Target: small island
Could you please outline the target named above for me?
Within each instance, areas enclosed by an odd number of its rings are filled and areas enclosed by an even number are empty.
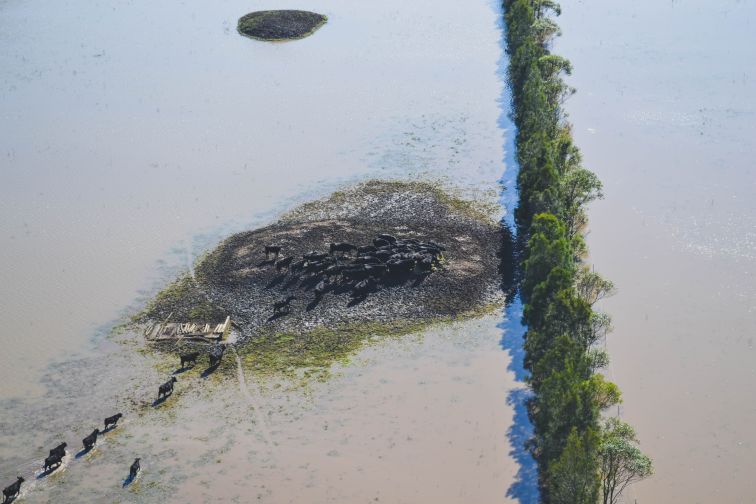
[[[241,35],[257,40],[268,41],[281,41],[301,39],[310,35],[327,22],[327,16],[309,11],[291,10],[270,10],[252,12],[240,18],[238,24],[238,30]]]
[[[452,195],[433,184],[416,182],[371,181],[296,208],[267,227],[232,235],[197,263],[193,273],[180,278],[158,295],[142,314],[142,322],[153,324],[171,320],[181,323],[181,346],[190,343],[182,334],[215,328],[229,316],[238,334],[229,341],[252,368],[263,372],[302,368],[327,368],[331,362],[348,356],[365,342],[377,336],[406,334],[435,323],[477,316],[503,304],[500,269],[507,256],[502,254],[503,230],[498,219],[482,205]],[[162,340],[162,347],[175,352],[175,345]]]

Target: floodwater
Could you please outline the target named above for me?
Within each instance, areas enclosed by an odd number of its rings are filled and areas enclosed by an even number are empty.
[[[196,369],[180,375],[176,395],[159,407],[151,406],[156,384],[166,380],[167,365],[142,352],[138,335],[109,336],[110,328],[226,234],[269,222],[285,209],[367,178],[431,178],[448,184],[477,199],[497,198],[507,127],[500,104],[503,87],[500,12],[496,2],[449,0],[363,2],[323,0],[306,6],[329,16],[329,23],[308,39],[289,43],[266,44],[239,37],[235,20],[252,9],[302,7],[291,2],[181,2],[63,0],[54,7],[38,0],[3,0],[0,7],[0,213],[0,316],[3,326],[0,365],[0,475],[4,485],[24,475],[24,502],[442,502],[533,502],[529,461],[520,444],[527,431],[522,408],[520,354],[502,315],[466,322],[362,351],[330,381],[295,390],[239,373],[229,355],[222,372],[203,380]],[[123,425],[104,436],[91,453],[77,455],[82,437],[117,409],[125,414]],[[72,453],[58,473],[36,478],[47,449],[65,439]],[[144,470],[136,482],[122,486],[132,458],[140,456]]]
[[[618,294],[602,306],[613,315],[615,331],[607,340],[612,362],[610,374],[625,392],[621,415],[636,426],[643,447],[655,460],[657,475],[629,490],[627,503],[751,503],[756,495],[756,402],[756,198],[756,171],[753,166],[756,150],[756,2],[734,0],[708,1],[703,0],[610,2],[595,0],[563,0],[562,35],[554,49],[574,62],[574,75],[569,81],[579,92],[567,102],[578,145],[582,148],[586,165],[598,173],[605,184],[605,199],[591,206],[589,244],[595,268],[617,284]]]
[[[35,379],[49,360],[71,351],[81,352],[96,334],[142,294],[148,293],[225,234],[267,221],[294,204],[327,193],[344,183],[372,177],[433,176],[466,188],[491,188],[502,174],[502,132],[497,126],[501,85],[496,66],[500,53],[497,9],[482,0],[471,6],[460,1],[384,3],[325,1],[307,6],[332,18],[314,37],[290,43],[262,44],[237,35],[236,20],[250,9],[249,2],[62,1],[53,12],[45,1],[5,1],[0,4],[0,65],[5,69],[0,80],[0,297],[3,325],[2,395],[41,393]],[[254,8],[286,8],[281,2],[256,2]]]

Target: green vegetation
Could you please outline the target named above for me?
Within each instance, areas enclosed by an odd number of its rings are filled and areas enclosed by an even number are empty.
[[[504,299],[500,292],[498,271],[504,261],[499,255],[502,227],[494,209],[480,196],[474,201],[467,201],[457,193],[449,193],[438,183],[372,180],[337,192],[324,199],[306,203],[288,212],[272,225],[232,235],[196,262],[192,274],[185,274],[159,292],[131,322],[150,324],[167,320],[186,322],[219,322],[230,316],[236,327],[234,347],[245,371],[261,377],[290,378],[297,384],[303,378],[327,378],[332,364],[346,361],[370,341],[418,332],[432,325],[480,316],[502,306]],[[377,290],[361,302],[352,303],[347,290],[329,293],[316,303],[313,294],[303,287],[298,274],[286,272],[282,274],[265,262],[264,246],[275,242],[284,248],[282,254],[298,257],[311,250],[327,250],[329,242],[369,243],[380,232],[444,243],[446,250],[434,274],[390,283]],[[179,339],[151,343],[144,351],[185,352],[203,347],[203,343]],[[285,317],[271,317],[273,301],[289,295],[296,295],[291,313]],[[226,359],[214,375],[231,375],[238,373],[237,364]]]
[[[608,364],[608,357],[594,345],[610,331],[610,317],[594,310],[592,305],[613,291],[613,284],[593,272],[581,262],[587,251],[582,233],[586,223],[585,205],[601,196],[601,184],[595,174],[582,167],[580,152],[573,143],[570,126],[560,104],[574,92],[561,77],[571,72],[570,62],[549,52],[550,43],[559,33],[559,26],[548,16],[561,14],[559,5],[550,0],[503,0],[507,30],[507,51],[509,55],[509,83],[512,91],[513,119],[517,128],[517,145],[519,205],[515,215],[520,238],[524,244],[520,292],[524,305],[523,322],[527,327],[525,365],[530,372],[529,382],[534,394],[529,406],[529,414],[534,427],[531,451],[539,466],[539,479],[542,501],[551,504],[615,504],[626,485],[653,474],[651,461],[637,449],[635,434],[629,426],[613,418],[601,425],[601,413],[622,400],[619,389],[596,371]]]
[[[501,307],[497,302],[457,315],[424,320],[414,320],[398,319],[387,322],[345,323],[332,327],[320,326],[308,331],[290,332],[281,332],[262,334],[240,346],[238,352],[247,370],[260,375],[299,375],[301,370],[308,377],[316,376],[327,377],[333,363],[346,361],[368,342],[390,337],[398,337],[418,332],[433,326],[471,318],[477,318]]]
[[[310,35],[327,22],[327,17],[314,12],[294,10],[272,10],[253,12],[241,17],[238,22],[238,30],[240,34],[257,40],[270,41],[279,41],[300,39]]]
[[[165,320],[170,316],[172,320],[177,320],[189,322],[203,322],[222,321],[227,316],[226,312],[209,301],[193,277],[188,274],[185,274],[160,291],[141,313],[134,317],[134,322],[144,322],[148,320],[157,321]]]

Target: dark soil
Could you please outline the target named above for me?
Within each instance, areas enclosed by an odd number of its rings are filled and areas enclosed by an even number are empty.
[[[328,21],[327,17],[313,12],[294,10],[273,10],[252,12],[240,18],[238,24],[239,34],[259,40],[270,41],[292,40],[303,38],[310,35]]]
[[[450,196],[432,184],[384,182],[376,181],[361,185],[348,191],[335,193],[327,199],[302,205],[270,226],[230,236],[197,265],[195,278],[184,276],[159,294],[144,313],[143,319],[157,320],[172,312],[172,320],[191,319],[192,314],[229,314],[241,331],[240,342],[248,341],[258,345],[275,343],[270,353],[279,353],[282,348],[292,352],[292,340],[308,347],[300,353],[344,353],[355,344],[353,338],[363,339],[372,334],[402,332],[426,323],[472,315],[503,299],[499,272],[502,229],[499,223],[473,204]],[[441,261],[429,275],[412,272],[383,282],[363,299],[350,297],[351,285],[347,283],[317,299],[313,291],[316,281],[301,281],[302,273],[279,272],[265,256],[264,247],[273,244],[281,246],[281,257],[293,255],[298,258],[311,251],[327,252],[330,242],[348,242],[357,245],[370,244],[377,234],[390,234],[402,239],[438,242],[446,248]],[[288,314],[273,317],[273,303],[288,296],[295,296]]]

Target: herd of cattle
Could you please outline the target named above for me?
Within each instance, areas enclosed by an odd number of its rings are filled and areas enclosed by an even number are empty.
[[[85,454],[94,448],[100,435],[105,434],[117,427],[119,421],[123,416],[121,412],[104,419],[104,431],[97,428],[82,440],[83,448],[81,454]],[[60,467],[66,454],[67,443],[63,442],[50,450],[48,455],[44,460],[41,477],[48,475]],[[15,482],[4,488],[3,493],[4,498],[3,504],[11,502],[19,495],[24,478],[19,475]],[[158,387],[158,397],[154,404],[158,404],[168,398],[173,393],[174,385],[178,380],[173,375],[169,380]],[[221,362],[226,347],[218,345],[210,349],[208,354],[209,370],[216,368]],[[201,352],[193,352],[179,355],[180,361],[180,370],[186,369],[189,364],[195,365]],[[134,480],[141,469],[140,458],[136,458],[129,468],[129,482]]]
[[[104,430],[101,431],[97,428],[82,440],[83,446],[83,453],[89,452],[95,445],[99,435],[104,434],[115,428],[123,415],[118,413],[104,419]],[[43,470],[43,475],[49,474],[61,466],[66,453],[67,443],[63,442],[49,451],[49,455],[44,459]],[[3,493],[4,497],[3,504],[10,502],[17,497],[20,492],[22,483],[25,481],[23,477],[18,476],[16,481],[12,484],[3,489]],[[136,458],[130,468],[130,474],[129,479],[132,480],[136,477],[140,469],[139,458]]]
[[[402,279],[411,275],[424,276],[430,274],[443,258],[445,247],[432,241],[420,241],[416,239],[400,239],[388,234],[380,234],[373,240],[372,245],[358,246],[348,243],[330,243],[328,252],[311,251],[305,254],[298,260],[292,255],[281,257],[282,245],[267,245],[264,249],[267,264],[273,264],[277,271],[296,276],[302,281],[302,285],[315,285],[313,291],[316,303],[327,293],[340,287],[349,289],[351,298],[364,299],[371,292],[377,289],[380,284]],[[273,303],[273,316],[289,314],[291,302],[296,296],[289,296]]]
[[[330,243],[329,252],[309,252],[296,261],[294,256],[281,257],[282,246],[269,245],[264,248],[267,263],[275,265],[276,271],[298,276],[303,283],[315,284],[313,291],[317,302],[327,293],[339,287],[351,289],[351,298],[363,298],[376,289],[381,283],[411,275],[429,275],[443,258],[444,247],[432,241],[423,242],[415,239],[399,239],[389,234],[381,234],[374,239],[372,245],[358,246],[347,243]],[[104,430],[95,429],[82,440],[84,453],[89,452],[96,444],[99,436],[115,428],[123,415],[119,413],[104,419]],[[51,450],[44,461],[43,474],[47,475],[60,467],[66,454],[67,443],[63,442]],[[19,495],[24,478],[19,475],[16,481],[3,490],[3,504],[10,502]],[[173,375],[169,380],[159,386],[156,404],[168,398],[172,393],[177,379]],[[209,371],[220,364],[225,348],[221,345],[215,345],[208,354]],[[296,296],[290,296],[273,303],[273,316],[288,314],[291,302]],[[181,370],[190,364],[195,365],[201,353],[193,352],[179,355]],[[140,458],[136,458],[130,467],[129,481],[133,480],[140,471]]]

